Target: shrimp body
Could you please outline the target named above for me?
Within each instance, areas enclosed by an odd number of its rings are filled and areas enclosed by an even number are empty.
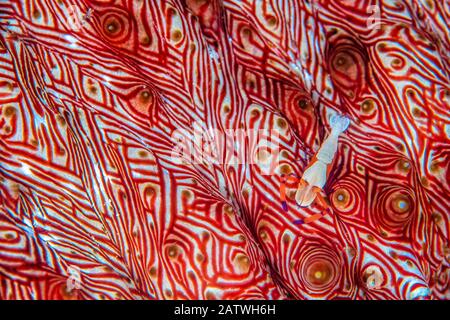
[[[350,119],[344,116],[334,115],[330,120],[332,130],[328,137],[324,141],[316,154],[313,158],[303,174],[295,197],[296,201],[300,207],[308,207],[317,199],[327,210],[329,206],[322,195],[323,189],[327,181],[338,146],[338,138],[348,127],[350,123]],[[321,217],[321,213],[320,216],[312,218],[317,219]],[[305,223],[305,221],[298,223]]]

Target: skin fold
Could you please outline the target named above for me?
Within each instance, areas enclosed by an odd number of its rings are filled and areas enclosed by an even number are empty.
[[[450,299],[450,255],[450,160],[450,42],[448,1],[388,0],[335,1],[321,0],[145,0],[10,0],[0,2],[0,299],[183,299],[349,299],[358,300],[409,299]]]

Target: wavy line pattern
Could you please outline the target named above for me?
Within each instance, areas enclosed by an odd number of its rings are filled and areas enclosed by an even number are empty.
[[[57,0],[0,0],[0,299],[450,299],[450,186],[450,59],[450,2],[413,0],[328,1],[322,0]],[[220,162],[177,163],[172,156],[175,132],[193,133],[194,123],[204,130],[277,130],[281,134],[270,141],[269,149],[279,145],[279,164],[273,175],[263,175],[257,164]],[[328,132],[330,115],[342,111],[353,121],[341,140],[326,189],[333,213],[312,224],[297,226],[291,222],[321,211],[319,207],[300,208],[294,203],[296,184],[287,187],[287,213],[278,196],[283,174],[300,176]],[[262,145],[243,142],[241,146],[247,158],[256,152],[260,161],[271,161]],[[374,8],[379,11],[380,24],[369,28]],[[234,149],[222,147],[223,158],[233,156]],[[77,287],[69,285],[77,271]]]

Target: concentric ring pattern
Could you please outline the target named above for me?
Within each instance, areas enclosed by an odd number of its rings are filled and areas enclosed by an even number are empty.
[[[345,0],[0,0],[0,299],[450,299],[450,166],[450,2],[446,0]],[[285,185],[286,209],[279,198],[283,176],[300,177],[330,130],[329,116],[338,112],[352,119],[350,127],[341,137],[324,192],[332,210],[312,224],[297,225],[292,222],[322,212],[319,205],[301,209],[295,202],[296,182]],[[196,156],[205,144],[197,131],[219,143],[208,145],[219,157],[203,157],[193,162],[173,157],[174,148],[190,146]],[[215,138],[229,132],[261,132],[262,141],[245,137],[235,144]]]

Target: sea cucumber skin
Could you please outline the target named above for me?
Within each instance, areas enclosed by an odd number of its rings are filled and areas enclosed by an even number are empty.
[[[96,0],[0,0],[0,299],[450,299],[449,187],[450,125],[450,3],[446,1],[304,1],[180,0],[166,1]],[[271,144],[279,146],[279,163],[272,174],[264,174],[258,164],[225,161],[235,151],[221,146],[224,157],[215,162],[179,163],[172,156],[177,134],[191,133],[195,126],[224,133],[228,130],[278,130]],[[298,225],[292,222],[320,212],[320,205],[302,208],[295,204],[296,182],[287,186],[285,211],[279,195],[283,175],[300,176],[330,130],[330,117],[337,112],[351,118],[351,126],[340,137],[331,172],[323,191],[329,198],[331,212],[312,224]],[[243,143],[242,147],[249,156],[262,150],[262,144]],[[367,26],[375,7],[380,10],[380,28]]]

